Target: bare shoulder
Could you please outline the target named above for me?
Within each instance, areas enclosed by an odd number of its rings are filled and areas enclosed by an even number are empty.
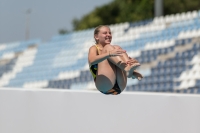
[[[95,46],[95,45],[92,45],[89,49],[97,48]]]
[[[94,45],[89,48],[89,52],[92,51],[96,51],[96,47]]]

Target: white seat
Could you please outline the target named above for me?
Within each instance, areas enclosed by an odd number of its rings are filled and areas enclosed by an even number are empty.
[[[195,9],[195,11],[192,11],[192,18],[194,18],[198,17],[198,13]]]
[[[192,13],[190,11],[186,13],[186,19],[188,20],[192,18]]]
[[[181,12],[181,17],[180,21],[184,21],[186,18],[186,13],[184,11],[182,14]]]

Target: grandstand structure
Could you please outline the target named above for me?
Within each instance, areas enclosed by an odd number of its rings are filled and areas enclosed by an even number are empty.
[[[184,13],[170,15],[166,16],[156,17],[150,20],[146,20],[134,23],[128,23],[130,22],[110,25],[113,37],[112,43],[120,45],[132,57],[137,59],[142,64],[138,70],[143,74],[144,78],[140,81],[133,79],[129,79],[125,91],[136,91],[159,92],[192,93],[200,93],[200,11],[193,11]],[[24,42],[9,43],[0,45],[0,87],[35,88],[49,88],[79,90],[96,90],[92,76],[90,73],[87,59],[89,47],[94,44],[93,34],[94,28],[81,31],[77,31],[64,35],[53,36],[49,42],[43,42],[40,40],[31,40]]]

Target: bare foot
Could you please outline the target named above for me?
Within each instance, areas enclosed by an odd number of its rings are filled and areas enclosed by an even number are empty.
[[[142,74],[138,73],[140,72],[134,71],[132,77],[132,79],[137,78],[139,80],[141,80],[143,78]]]
[[[135,69],[140,66],[140,63],[135,63],[127,67],[126,71],[127,73],[127,77],[130,78],[131,78]]]

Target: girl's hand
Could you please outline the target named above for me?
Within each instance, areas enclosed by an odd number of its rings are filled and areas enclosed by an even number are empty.
[[[135,63],[139,63],[136,59],[129,57],[129,61],[125,62],[130,65],[131,65]]]

